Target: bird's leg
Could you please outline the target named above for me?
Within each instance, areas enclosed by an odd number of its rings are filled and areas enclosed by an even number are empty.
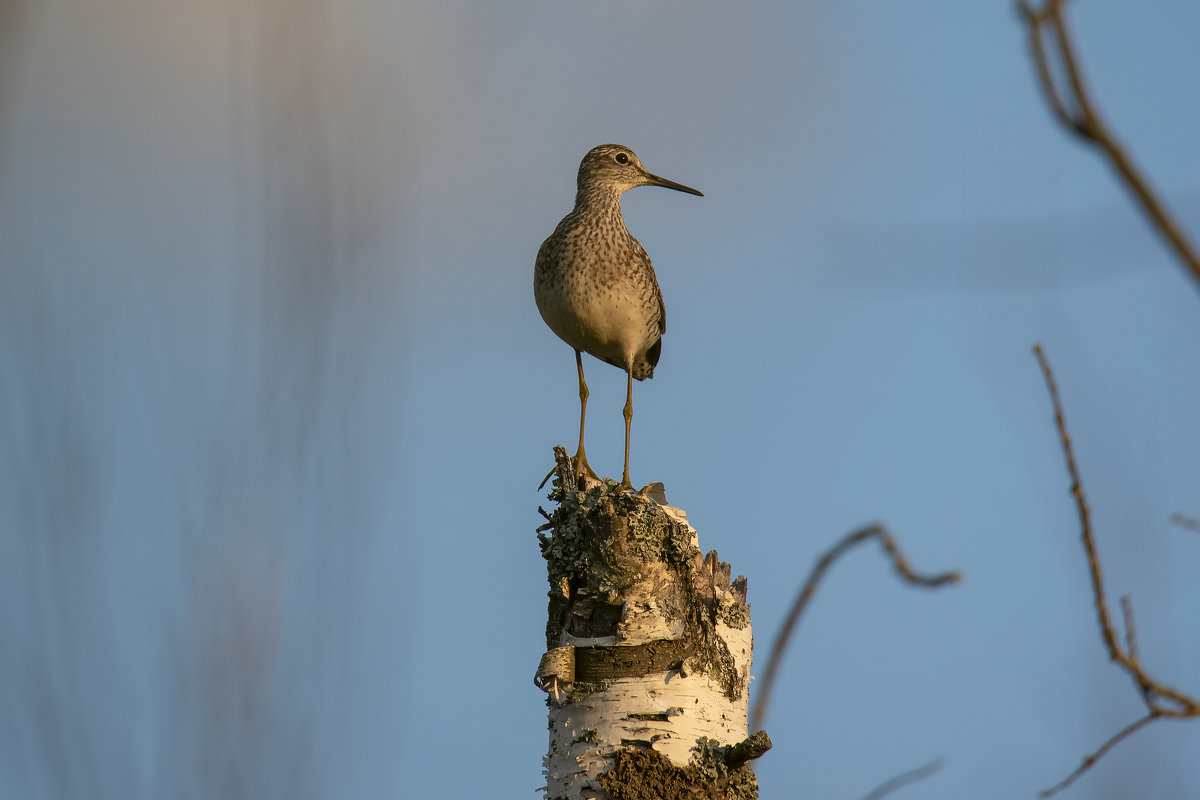
[[[628,467],[629,457],[630,433],[631,423],[633,414],[632,397],[632,388],[633,382],[632,367],[627,369],[627,399],[623,410],[623,414],[625,421],[625,449],[623,479],[620,487],[632,490],[632,485],[630,480]]]
[[[586,405],[589,393],[584,376],[581,351],[575,350],[579,381],[579,394],[581,405],[579,442],[577,453],[574,457],[576,475],[585,474],[594,479],[600,480],[587,461],[584,446],[584,434],[586,411]]]

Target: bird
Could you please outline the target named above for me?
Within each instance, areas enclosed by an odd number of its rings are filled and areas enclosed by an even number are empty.
[[[652,264],[642,244],[627,231],[619,200],[625,191],[640,186],[658,186],[703,197],[702,192],[648,172],[632,149],[618,144],[602,144],[589,150],[579,165],[575,205],[538,249],[534,273],[534,294],[539,313],[550,329],[575,350],[581,408],[578,449],[573,459],[576,474],[599,479],[585,458],[584,433],[588,392],[583,369],[582,352],[625,370],[627,377],[627,396],[623,412],[625,423],[625,450],[622,489],[633,490],[629,475],[629,451],[633,380],[651,379],[661,354],[661,339],[666,329],[665,306]]]

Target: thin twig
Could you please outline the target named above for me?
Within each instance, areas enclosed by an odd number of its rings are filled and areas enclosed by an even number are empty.
[[[1152,712],[1155,708],[1154,697],[1155,687],[1142,673],[1136,637],[1136,628],[1132,601],[1128,595],[1122,595],[1121,600],[1126,632],[1126,648],[1130,662],[1136,668],[1130,672],[1134,682],[1142,696],[1144,702]]]
[[[1181,513],[1174,513],[1170,519],[1172,523],[1184,528],[1190,529],[1194,531],[1200,532],[1200,520],[1187,516]]]
[[[941,770],[943,766],[943,760],[939,758],[927,764],[896,776],[890,779],[873,790],[862,800],[880,800],[887,795],[909,784],[923,779]]]
[[[1081,525],[1081,534],[1088,560],[1091,580],[1093,585],[1094,603],[1104,641],[1112,659],[1120,661],[1121,652],[1110,619],[1104,592],[1102,569],[1095,545],[1090,518],[1090,512],[1076,463],[1070,437],[1066,427],[1062,406],[1053,373],[1040,344],[1036,344],[1033,351],[1041,367],[1054,410],[1055,420],[1072,485],[1070,490],[1075,500]]]
[[[1126,648],[1132,663],[1137,663],[1139,658],[1136,641],[1136,630],[1134,617],[1132,603],[1128,595],[1123,595],[1121,600],[1126,632]]]
[[[877,539],[890,558],[894,569],[903,580],[911,584],[932,588],[961,580],[959,572],[947,572],[932,576],[924,576],[912,571],[890,533],[880,524],[872,524],[846,536],[818,560],[799,592],[787,617],[773,644],[765,673],[759,686],[750,719],[750,730],[759,730],[765,717],[776,674],[793,632],[802,613],[815,592],[819,582],[831,565],[845,552],[855,546],[872,538]]]
[[[1080,766],[1072,773],[1055,786],[1039,792],[1040,797],[1047,798],[1066,788],[1089,769],[1115,745],[1147,724],[1162,715],[1152,710],[1148,715],[1130,724],[1107,740],[1097,751],[1085,757]]]
[[[1059,784],[1042,792],[1041,797],[1047,797],[1063,789],[1086,771],[1113,746],[1152,720],[1159,718],[1186,718],[1200,716],[1200,702],[1151,678],[1144,670],[1138,655],[1132,601],[1126,596],[1121,598],[1126,628],[1126,649],[1122,650],[1112,624],[1105,597],[1102,570],[1092,530],[1089,510],[1066,424],[1056,382],[1048,360],[1040,344],[1032,348],[1041,368],[1054,411],[1055,422],[1072,485],[1071,492],[1075,499],[1081,526],[1081,536],[1088,559],[1095,606],[1102,636],[1111,660],[1117,662],[1130,676],[1138,687],[1149,714],[1114,735],[1098,750],[1086,758],[1078,769]],[[1164,700],[1171,705],[1161,705]]]
[[[1024,0],[1017,0],[1016,7],[1026,25],[1032,56],[1043,94],[1055,117],[1063,127],[1101,150],[1106,156],[1151,223],[1166,240],[1195,280],[1200,284],[1200,255],[1169,211],[1100,117],[1087,90],[1063,10],[1066,0],[1046,0],[1039,10]],[[1046,28],[1050,29],[1057,55],[1065,73],[1067,86],[1060,90],[1053,77],[1046,48]]]

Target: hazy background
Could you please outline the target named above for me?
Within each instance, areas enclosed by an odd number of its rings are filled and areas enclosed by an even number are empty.
[[[1036,89],[1022,31],[1009,2],[537,3],[233,0],[179,3],[0,0],[0,796],[7,798],[271,798],[536,797],[546,739],[544,697],[531,680],[544,644],[546,575],[534,535],[552,445],[575,441],[578,405],[572,352],[540,322],[531,293],[533,255],[572,201],[578,159],[595,143],[629,144],[652,171],[704,190],[705,198],[643,188],[626,195],[626,219],[655,261],[670,320],[656,379],[636,386],[631,474],[638,485],[657,479],[749,587],[761,658],[813,558],[853,526],[884,519],[919,569],[963,569],[963,585],[933,594],[899,586],[876,552],[855,552],[830,575],[800,628],[766,725],[776,748],[758,763],[764,797],[857,798],[894,774],[944,755],[946,769],[898,798],[1030,798],[1144,710],[1127,676],[1107,663],[1096,627],[1070,489],[1031,344],[1042,340],[1058,372],[1112,596],[1134,595],[1143,657],[1155,677],[1200,692],[1200,535],[1167,523],[1172,511],[1200,514],[1200,293],[1140,218],[1103,163],[1055,128]],[[1103,111],[1194,236],[1200,236],[1198,5],[1182,1],[1071,4],[1082,55]],[[1118,747],[1066,796],[1173,798],[1200,795],[1200,725],[1160,722]],[[609,476],[621,473],[623,374],[589,358],[591,464]]]

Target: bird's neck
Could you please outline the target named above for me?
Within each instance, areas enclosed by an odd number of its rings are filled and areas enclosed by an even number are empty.
[[[577,216],[600,217],[610,217],[619,220],[623,223],[623,216],[621,211],[620,198],[621,193],[612,187],[602,186],[579,187],[577,194],[574,211]]]

